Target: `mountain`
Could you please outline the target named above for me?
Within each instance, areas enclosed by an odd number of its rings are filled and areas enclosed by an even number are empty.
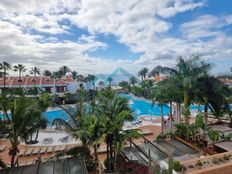
[[[95,83],[97,84],[101,81],[103,81],[105,85],[108,85],[108,81],[107,80],[110,76],[113,79],[112,84],[113,85],[118,85],[119,82],[124,81],[129,81],[130,78],[134,76],[135,75],[133,75],[126,70],[120,67],[118,68],[116,68],[112,73],[107,75],[108,74],[102,75],[104,74],[100,74],[96,75],[96,79]]]

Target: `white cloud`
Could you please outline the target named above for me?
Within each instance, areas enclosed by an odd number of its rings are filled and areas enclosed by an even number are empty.
[[[0,56],[6,57],[12,63],[25,63],[29,66],[38,65],[43,68],[54,69],[64,64],[82,73],[111,72],[116,66],[121,66],[135,73],[140,68],[144,66],[152,67],[162,63],[168,65],[173,64],[177,55],[187,55],[195,51],[209,57],[215,55],[229,57],[232,53],[230,46],[232,42],[232,39],[220,30],[223,26],[230,25],[232,21],[231,15],[218,16],[208,15],[200,16],[196,20],[187,22],[180,27],[180,31],[183,35],[179,37],[170,36],[168,33],[172,28],[172,24],[168,18],[172,17],[179,13],[195,9],[204,6],[203,2],[191,0],[89,0],[42,0],[38,1],[24,0],[16,1],[10,0],[1,0],[0,5]],[[108,44],[97,40],[98,33],[106,35],[112,35],[116,37],[119,42],[128,46],[133,53],[144,53],[141,57],[135,60],[109,59],[102,59],[99,57],[90,57],[88,53],[98,49],[108,49]],[[90,34],[81,36],[77,33],[73,32],[73,26],[88,30]],[[60,35],[69,36],[61,38]],[[65,20],[71,23],[62,22]]]

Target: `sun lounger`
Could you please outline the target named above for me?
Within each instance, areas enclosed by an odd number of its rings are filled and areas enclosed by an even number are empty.
[[[26,149],[21,149],[18,155],[19,156],[24,156]]]
[[[43,154],[47,152],[47,147],[42,147],[40,151],[40,154]]]
[[[30,156],[32,154],[33,150],[33,148],[28,148],[25,153],[24,155],[26,156]]]
[[[51,145],[49,148],[48,146],[47,153],[52,153],[53,151],[53,147]]]
[[[32,154],[34,155],[38,155],[40,150],[40,148],[36,148],[34,149]]]
[[[6,148],[6,146],[4,145],[0,145],[0,152],[3,152]]]
[[[55,147],[54,151],[57,152],[61,151],[60,150],[60,146],[55,146]]]
[[[34,162],[34,160],[30,161],[28,161],[27,160],[26,165],[32,165]]]
[[[153,132],[148,130],[143,130],[142,133],[144,135],[149,135],[153,134]]]

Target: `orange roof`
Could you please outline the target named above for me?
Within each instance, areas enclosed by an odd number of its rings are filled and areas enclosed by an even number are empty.
[[[55,79],[49,76],[38,76],[34,78],[34,76],[25,76],[20,78],[18,77],[7,77],[5,83],[6,81],[6,86],[11,86],[9,87],[15,86],[19,86],[17,85],[21,84],[21,86],[33,86],[35,84],[37,86],[44,86],[49,85],[49,86],[55,83],[58,85],[62,85],[66,86],[67,84],[71,82],[75,82],[75,80],[71,77],[73,76],[67,76],[55,82]],[[0,86],[3,86],[4,84],[4,79],[2,78],[0,78]]]

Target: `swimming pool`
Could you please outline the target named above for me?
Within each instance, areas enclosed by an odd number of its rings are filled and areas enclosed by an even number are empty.
[[[149,115],[152,116],[159,116],[161,115],[160,110],[160,106],[157,104],[152,104],[152,102],[150,101],[138,98],[130,94],[119,94],[119,95],[128,99],[129,101],[129,105],[132,110],[134,115],[137,116]],[[169,113],[169,106],[165,104],[164,106],[163,104],[163,111],[164,115],[168,115]]]
[[[128,99],[129,101],[129,107],[132,109],[133,113],[134,116],[137,117],[145,115],[154,116],[159,116],[161,115],[160,110],[160,106],[157,104],[152,104],[152,102],[150,101],[138,98],[130,94],[119,94],[119,95]],[[49,122],[48,126],[52,126],[51,125],[55,119],[59,118],[67,121],[70,119],[66,112],[63,110],[58,108],[58,109],[53,110],[49,110],[43,113],[43,115]],[[168,105],[164,105],[163,107],[163,111],[164,115],[168,115],[169,113],[169,107]],[[198,106],[196,105],[190,105],[190,109],[193,111],[194,111],[198,110]],[[201,112],[202,111],[203,111],[204,106],[202,104],[200,107]],[[3,114],[0,113],[0,117],[3,118]],[[232,110],[232,105],[230,105],[230,106]]]

